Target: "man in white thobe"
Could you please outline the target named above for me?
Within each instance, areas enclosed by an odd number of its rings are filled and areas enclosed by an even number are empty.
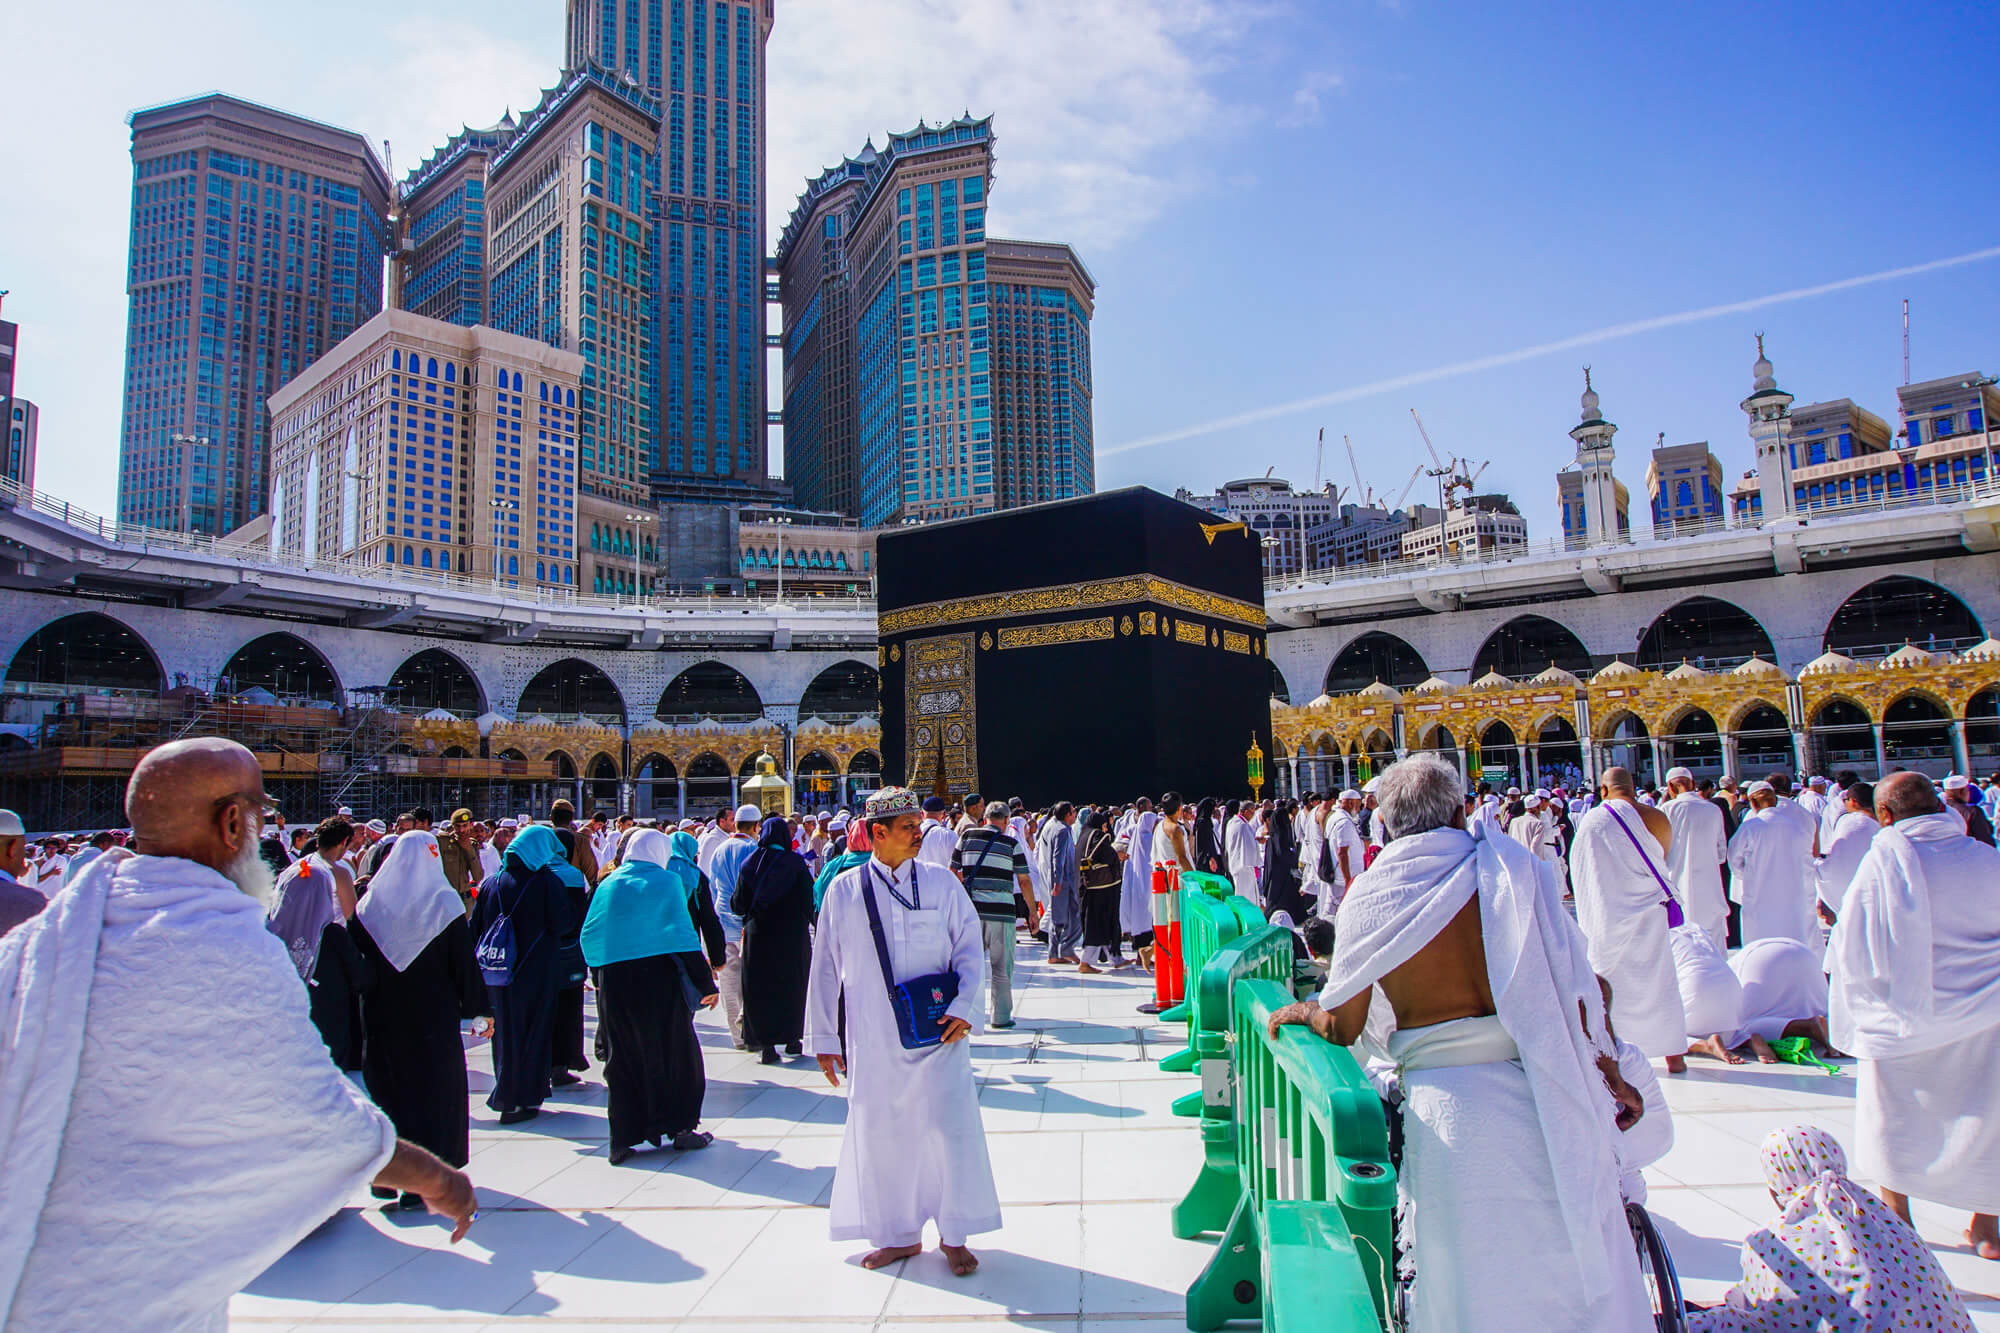
[[[933,796],[923,801],[924,819],[918,858],[927,862],[949,870],[952,866],[959,839],[948,819],[949,807],[942,797]]]
[[[736,815],[734,810],[725,808],[719,811],[714,823],[700,835],[697,845],[697,865],[703,874],[712,874],[712,864],[715,852],[736,833]]]
[[[1537,858],[1553,866],[1560,857],[1558,841],[1553,824],[1547,817],[1546,799],[1538,795],[1529,795],[1524,800],[1524,813],[1510,822],[1507,831],[1509,836],[1524,847]]]
[[[1317,908],[1318,915],[1327,920],[1335,920],[1340,903],[1349,885],[1365,868],[1366,846],[1360,831],[1359,819],[1364,800],[1358,790],[1346,789],[1341,792],[1336,808],[1328,816],[1327,827],[1328,858],[1334,872],[1330,882],[1322,885]]]
[[[1740,937],[1744,945],[1766,937],[1788,937],[1815,948],[1821,941],[1815,910],[1815,867],[1812,852],[1818,825],[1796,803],[1786,799],[1770,780],[1758,780],[1744,788],[1750,806],[1729,843],[1730,897],[1741,905]]]
[[[9,1330],[219,1330],[227,1327],[229,1298],[369,1184],[416,1193],[464,1234],[475,1205],[470,1181],[422,1149],[397,1139],[392,1125],[329,1061],[286,947],[265,925],[273,875],[258,853],[258,819],[266,798],[256,757],[233,742],[201,737],[157,747],[138,762],[125,798],[139,853],[105,852],[39,915],[0,939],[0,1275],[0,1325]]]
[[[973,1273],[978,1263],[964,1243],[970,1235],[999,1229],[1001,1221],[966,1036],[980,1032],[986,964],[979,919],[965,890],[951,872],[915,858],[922,838],[918,798],[905,788],[883,788],[870,795],[863,814],[874,847],[870,861],[837,875],[823,901],[814,946],[807,1006],[806,1045],[831,1084],[849,1078],[848,1115],[831,1197],[830,1234],[833,1240],[865,1239],[877,1247],[860,1262],[872,1270],[921,1253],[925,1225],[935,1223],[946,1262],[958,1277]],[[910,1050],[903,1043],[868,906],[872,899],[894,985],[945,973],[955,974],[958,989],[939,1023],[942,1041]],[[844,992],[846,1047],[844,1056],[839,1025]]]
[[[1326,842],[1326,824],[1332,803],[1331,798],[1314,793],[1302,804],[1295,821],[1302,871],[1300,894],[1316,904],[1322,897],[1325,886],[1320,871],[1320,852]]]
[[[1877,1180],[1886,1203],[1907,1221],[1911,1196],[1973,1212],[1967,1238],[1981,1257],[2000,1260],[2000,1112],[1993,1093],[2000,1084],[2000,863],[2000,852],[1966,836],[1958,818],[1943,809],[1927,778],[1899,772],[1875,786],[1877,813],[1884,825],[1847,892],[1833,933],[1830,1023],[1833,1044],[1857,1056],[1855,1174]]]
[[[1458,773],[1432,755],[1415,755],[1382,776],[1379,809],[1393,840],[1344,901],[1326,988],[1319,997],[1273,1014],[1272,1025],[1303,1024],[1325,1039],[1351,1046],[1368,1028],[1385,998],[1394,1015],[1387,1050],[1402,1072],[1404,1144],[1400,1184],[1411,1200],[1408,1257],[1414,1266],[1413,1328],[1491,1333],[1636,1333],[1653,1327],[1619,1193],[1618,1132],[1641,1121],[1642,1097],[1621,1074],[1583,939],[1563,910],[1557,874],[1507,837],[1475,839],[1465,830]]]
[[[1670,821],[1671,837],[1667,851],[1667,869],[1687,918],[1707,931],[1719,949],[1727,946],[1728,903],[1722,879],[1722,868],[1729,856],[1723,813],[1699,793],[1691,770],[1675,767],[1667,773],[1667,787],[1672,796],[1661,808]]]
[[[1252,817],[1255,812],[1255,806],[1233,800],[1227,803],[1223,828],[1225,856],[1230,878],[1238,894],[1254,904],[1263,905],[1258,876],[1261,858]]]
[[[1833,803],[1828,794],[1828,783],[1825,777],[1813,774],[1807,778],[1803,789],[1798,792],[1795,800],[1797,805],[1813,818],[1816,830],[1823,824]],[[1821,845],[1816,841],[1814,849],[1816,856],[1821,850]]]
[[[1848,889],[1882,827],[1874,812],[1874,788],[1869,784],[1857,781],[1848,785],[1841,793],[1842,811],[1828,833],[1824,825],[1821,839],[1822,855],[1816,867],[1816,897],[1823,910],[1822,919],[1837,920]]]
[[[1654,1058],[1664,1057],[1669,1073],[1683,1071],[1687,1031],[1668,934],[1669,923],[1665,903],[1670,893],[1663,868],[1671,824],[1660,811],[1639,805],[1630,773],[1621,767],[1606,769],[1600,782],[1604,800],[1577,823],[1570,862],[1578,923],[1588,941],[1591,966],[1613,986],[1612,1021],[1619,1036]]]

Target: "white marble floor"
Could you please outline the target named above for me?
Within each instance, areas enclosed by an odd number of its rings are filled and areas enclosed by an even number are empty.
[[[1167,1212],[1192,1180],[1200,1158],[1193,1121],[1170,1115],[1172,1098],[1196,1086],[1192,1075],[1162,1075],[1155,1066],[1179,1038],[1135,1011],[1151,981],[1128,974],[1085,977],[1041,965],[1039,949],[1022,949],[1017,980],[1017,1029],[980,1038],[973,1048],[1005,1229],[973,1240],[983,1266],[971,1280],[953,1279],[935,1250],[876,1274],[857,1267],[862,1246],[829,1242],[825,1214],[846,1105],[807,1059],[772,1068],[731,1049],[715,1016],[701,1018],[709,1077],[705,1124],[717,1141],[702,1153],[643,1152],[619,1168],[607,1164],[602,1085],[593,1069],[585,1087],[558,1094],[536,1121],[502,1130],[483,1104],[490,1066],[485,1045],[473,1046],[473,1177],[481,1192],[481,1217],[459,1246],[426,1214],[383,1214],[362,1197],[254,1282],[230,1307],[238,1329],[590,1329],[786,1330],[989,1326],[1112,1327],[1131,1333],[1182,1328],[1184,1290],[1207,1260],[1209,1245],[1172,1238]],[[1693,1299],[1713,1298],[1738,1277],[1738,1242],[1771,1220],[1755,1146],[1772,1127],[1802,1119],[1852,1138],[1851,1079],[1754,1066],[1729,1069],[1698,1061],[1688,1076],[1665,1080],[1678,1131],[1675,1150],[1648,1174],[1654,1211]],[[1958,1235],[1966,1219],[1919,1203],[1917,1221],[1984,1328],[2000,1332],[2000,1264],[1974,1258]]]

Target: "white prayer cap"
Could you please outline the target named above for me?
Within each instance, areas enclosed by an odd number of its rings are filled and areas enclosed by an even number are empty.
[[[1507,790],[1506,794],[1511,797],[1520,796],[1523,791],[1517,786],[1510,786]]]
[[[371,832],[379,834],[386,834],[388,830],[386,822],[380,819],[370,819],[364,827]]]
[[[518,821],[512,818],[503,818],[498,821],[497,828],[506,829],[518,829],[519,825]]]
[[[1807,785],[1814,787],[1825,787],[1827,784],[1827,779],[1821,775],[1812,775],[1807,778]]]
[[[700,820],[690,817],[682,820],[678,828],[683,831],[691,831],[696,830],[702,827]]]
[[[849,815],[844,811],[832,817],[828,827],[828,831],[837,833],[846,829],[851,821]]]
[[[1668,770],[1665,776],[1665,781],[1669,783],[1677,781],[1686,781],[1692,783],[1695,779],[1690,769],[1682,766],[1676,766]]]
[[[341,817],[349,817],[353,815],[353,811],[351,807],[343,805],[338,808],[337,815]]]
[[[1944,779],[1942,785],[1944,790],[1950,791],[1968,789],[1970,785],[1969,780],[1966,776],[1959,774],[1951,774]]]
[[[1365,794],[1372,794],[1376,789],[1379,782],[1379,778],[1371,778],[1363,784],[1361,791]]]
[[[760,807],[750,803],[746,803],[739,806],[734,815],[735,820],[739,823],[746,821],[754,823],[761,822],[763,815]]]
[[[1362,800],[1362,792],[1351,788],[1341,790],[1338,800],[1342,801],[1353,800]]]
[[[1538,794],[1530,794],[1525,797],[1524,802],[1525,808],[1529,810],[1534,810],[1539,808],[1543,805],[1545,798]]]
[[[1539,787],[1534,790],[1532,794],[1535,798],[1543,800],[1549,799],[1551,794],[1549,789]]]
[[[1588,803],[1582,797],[1569,799],[1567,807],[1568,813],[1574,816],[1585,813],[1588,808]]]
[[[1750,783],[1743,789],[1746,795],[1763,794],[1773,794],[1775,790],[1768,781],[1757,780]]]
[[[0,809],[0,837],[12,838],[25,837],[25,829],[22,821],[18,814],[12,810]]]

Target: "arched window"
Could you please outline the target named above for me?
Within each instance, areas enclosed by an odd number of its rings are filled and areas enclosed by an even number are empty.
[[[517,371],[512,373],[512,390],[517,393],[523,392],[522,379],[520,373]]]
[[[411,566],[415,564],[414,547],[406,545],[403,550],[403,564],[406,566]]]
[[[436,379],[439,373],[437,360],[433,357],[427,360],[425,373],[427,378]]]
[[[421,552],[420,563],[422,568],[428,569],[433,567],[433,563],[432,552],[427,548]]]
[[[509,556],[507,562],[509,576],[518,577],[519,572],[518,561],[518,557],[514,556]]]
[[[573,389],[564,391],[564,407],[572,409],[576,406],[575,393]]]
[[[539,382],[539,395],[542,402],[549,402],[549,387],[546,381]]]
[[[1691,484],[1686,481],[1682,481],[1677,484],[1676,499],[1676,506],[1681,507],[1688,507],[1693,505],[1693,496]]]
[[[444,367],[444,378],[447,383],[456,383],[455,364],[447,362]]]

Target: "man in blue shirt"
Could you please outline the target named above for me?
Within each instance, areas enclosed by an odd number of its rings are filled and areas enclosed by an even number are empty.
[[[708,871],[716,908],[725,936],[725,963],[716,976],[732,1041],[737,1050],[748,1049],[743,1037],[742,1020],[742,976],[740,964],[743,922],[729,907],[743,865],[756,847],[756,833],[763,814],[757,805],[745,803],[734,812],[734,826],[728,838],[713,850]]]

